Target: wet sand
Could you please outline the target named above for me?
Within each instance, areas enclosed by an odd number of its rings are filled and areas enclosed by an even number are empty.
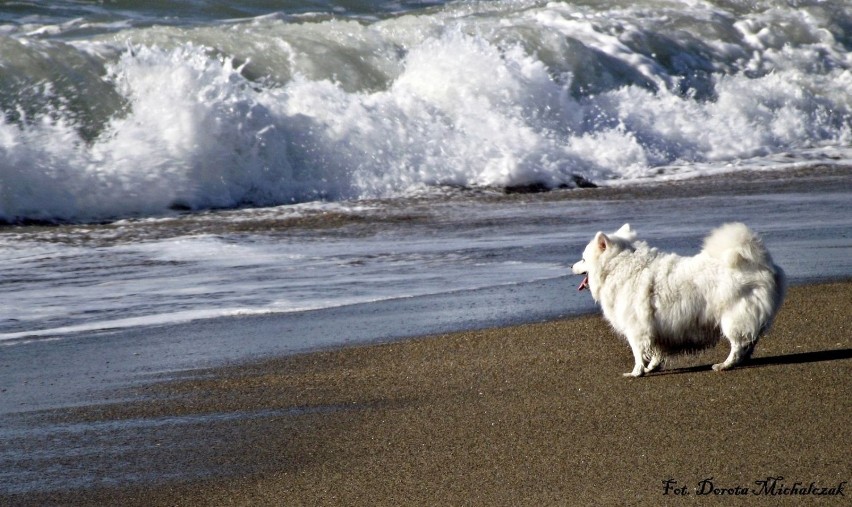
[[[420,338],[384,344],[350,347],[192,373],[127,394],[137,401],[48,412],[38,417],[86,427],[106,440],[103,455],[71,452],[61,458],[67,466],[112,477],[119,468],[128,481],[94,481],[69,490],[0,496],[0,505],[671,505],[709,502],[730,503],[737,487],[751,495],[735,503],[802,505],[802,495],[754,495],[768,478],[780,478],[775,489],[844,486],[845,497],[805,497],[804,504],[839,505],[850,496],[852,405],[849,398],[852,375],[852,281],[792,287],[774,328],[760,343],[749,365],[719,374],[709,368],[728,354],[725,343],[700,355],[678,358],[659,373],[640,379],[622,378],[633,362],[628,348],[599,316]],[[82,431],[63,445],[86,449],[87,432]],[[51,471],[36,455],[20,464],[40,468],[47,478]],[[726,495],[698,495],[710,485]],[[675,496],[675,489],[685,486],[690,499]]]

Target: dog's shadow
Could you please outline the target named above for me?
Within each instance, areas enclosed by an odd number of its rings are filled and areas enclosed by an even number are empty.
[[[852,349],[848,348],[846,349],[838,349],[762,357],[752,358],[733,369],[744,369],[783,365],[800,364],[848,359],[852,358]],[[666,369],[656,373],[655,375],[693,373],[707,371],[712,371],[712,364],[678,368]]]

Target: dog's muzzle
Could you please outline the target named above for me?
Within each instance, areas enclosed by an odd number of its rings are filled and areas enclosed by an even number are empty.
[[[589,288],[589,281],[587,269],[585,267],[585,261],[581,260],[574,264],[572,268],[573,273],[585,275],[584,279],[578,287],[578,291],[581,291],[585,289]]]

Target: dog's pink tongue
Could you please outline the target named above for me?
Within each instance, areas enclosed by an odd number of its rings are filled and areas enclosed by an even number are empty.
[[[585,276],[581,283],[578,287],[578,291],[581,291],[587,288],[588,288],[588,276]]]

